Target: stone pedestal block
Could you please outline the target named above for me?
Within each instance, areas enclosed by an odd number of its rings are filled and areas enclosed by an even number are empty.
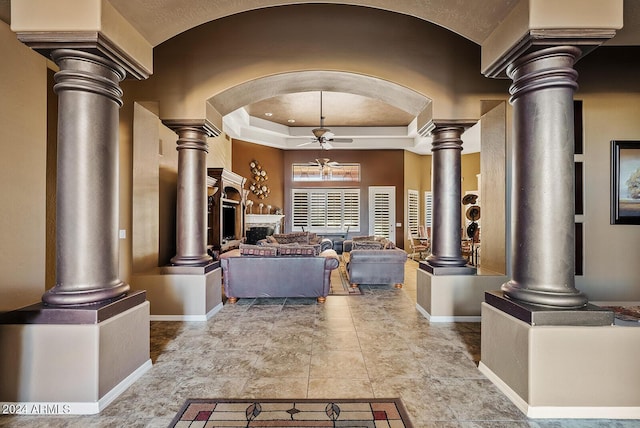
[[[108,318],[104,321],[92,322],[86,317],[87,323],[64,323],[64,316],[59,323],[40,322],[36,323],[11,323],[5,318],[0,326],[0,401],[2,408],[13,414],[95,414],[100,412],[123,392],[151,367],[149,337],[149,302],[144,301],[116,315],[102,314]]]
[[[206,321],[222,308],[222,273],[219,262],[214,262],[206,266],[170,266],[159,268],[150,272],[134,275],[131,281],[131,288],[145,290],[151,305],[151,321]]]
[[[435,275],[422,268],[422,262],[417,272],[417,309],[431,322],[480,322],[481,306],[486,291],[498,288],[504,281],[506,277],[502,275],[462,275],[458,274],[448,275]]]
[[[608,419],[640,419],[640,366],[637,361],[637,356],[640,352],[640,328],[609,325],[603,326],[531,325],[488,304],[482,303],[482,345],[480,369],[523,413],[532,418],[585,418]]]

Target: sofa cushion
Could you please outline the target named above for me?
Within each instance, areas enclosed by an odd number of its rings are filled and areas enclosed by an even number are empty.
[[[276,234],[272,235],[275,240],[280,244],[288,244],[292,243],[309,244],[309,237],[308,232],[292,232],[285,234]]]
[[[358,240],[352,242],[352,250],[362,249],[369,250],[380,250],[384,248],[384,244],[383,243],[379,241],[369,240]]]
[[[376,237],[372,235],[368,236],[354,236],[350,239],[354,242],[357,241],[374,241]]]
[[[277,256],[278,252],[278,247],[266,245],[254,245],[241,243],[239,246],[240,254],[244,256],[270,257]]]
[[[297,243],[291,244],[283,244],[278,246],[278,255],[283,256],[317,256],[320,252],[320,245],[301,245]]]

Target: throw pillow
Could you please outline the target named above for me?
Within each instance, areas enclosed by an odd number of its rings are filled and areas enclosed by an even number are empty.
[[[382,242],[370,240],[372,241],[359,240],[361,241],[353,241],[352,246],[352,250],[360,249],[375,250],[379,250],[383,249],[383,244],[381,243]]]
[[[361,241],[373,241],[375,240],[375,236],[355,236],[351,238],[352,242]]]
[[[239,246],[240,254],[244,256],[270,257],[278,256],[277,255],[278,250],[277,247],[265,245],[257,245],[245,244],[241,243]]]
[[[283,245],[279,246],[278,250],[280,256],[315,256],[319,254],[319,246],[309,245],[301,245],[299,244],[295,245],[288,244],[290,245]]]
[[[278,243],[283,244],[295,243],[308,244],[309,240],[308,236],[308,232],[292,232],[285,234],[276,234],[272,235],[273,237]]]

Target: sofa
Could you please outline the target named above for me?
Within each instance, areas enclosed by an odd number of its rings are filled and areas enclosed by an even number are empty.
[[[223,285],[225,295],[229,303],[234,303],[240,298],[313,297],[320,303],[324,303],[330,291],[331,271],[339,267],[339,261],[337,253],[332,249],[320,250],[320,245],[303,245],[292,243],[275,246],[269,245],[257,245],[241,244],[240,248],[221,254],[220,261],[223,273]]]
[[[257,240],[256,245],[268,245],[273,246],[297,244],[302,245],[319,245],[321,251],[328,249],[333,249],[333,243],[331,239],[319,237],[315,233],[309,232],[292,232],[288,233],[267,235],[264,239]]]
[[[351,286],[355,287],[361,284],[393,284],[397,288],[402,288],[404,281],[405,264],[407,259],[407,253],[403,250],[395,247],[394,243],[385,238],[370,236],[364,237],[354,237],[349,240],[345,240],[343,244],[343,259],[346,264],[347,272]]]

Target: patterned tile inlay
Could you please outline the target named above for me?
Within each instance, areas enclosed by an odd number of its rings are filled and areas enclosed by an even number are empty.
[[[220,428],[245,426],[250,427],[303,427],[312,428],[346,426],[362,428],[412,428],[400,399],[359,400],[233,400],[193,399],[187,401],[169,426],[177,428],[199,426],[213,426]]]

